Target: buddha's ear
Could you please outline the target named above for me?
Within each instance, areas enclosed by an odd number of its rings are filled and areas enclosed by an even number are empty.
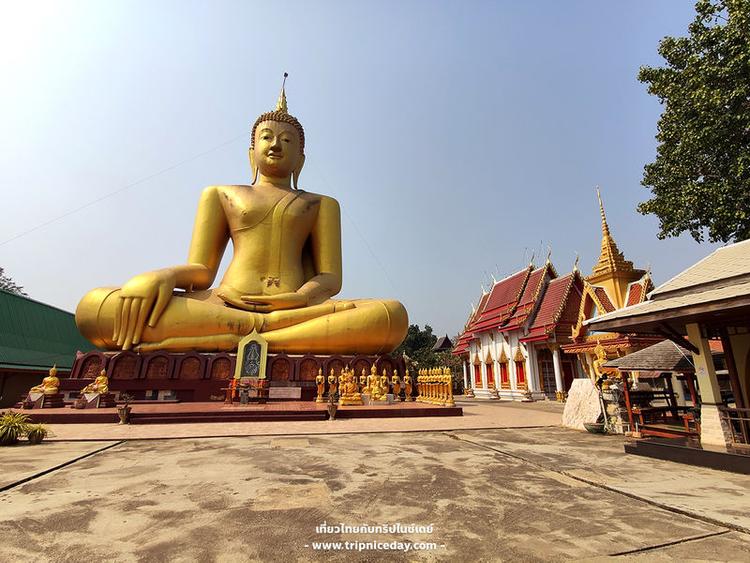
[[[298,181],[303,167],[305,162],[305,158],[304,154],[301,154],[299,162],[297,168],[292,172],[292,176],[293,184],[294,189],[298,189]]]
[[[256,183],[258,174],[258,168],[255,162],[254,153],[252,147],[249,151],[249,156],[251,168],[251,184],[249,185],[253,185]]]

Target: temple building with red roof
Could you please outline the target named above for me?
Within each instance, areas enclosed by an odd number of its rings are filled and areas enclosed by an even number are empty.
[[[581,374],[576,357],[563,355],[559,344],[570,342],[571,327],[576,323],[583,289],[583,280],[577,269],[561,278],[548,258],[544,265],[538,268],[531,264],[522,270],[494,283],[489,292],[483,291],[479,304],[472,311],[452,353],[463,357],[465,389],[471,388],[477,397],[522,400],[550,398],[562,400],[573,379]]]

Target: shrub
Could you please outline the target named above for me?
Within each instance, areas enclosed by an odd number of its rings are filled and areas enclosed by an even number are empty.
[[[20,437],[26,434],[29,424],[28,419],[28,415],[11,411],[7,411],[0,416],[0,446],[7,446],[17,444]]]

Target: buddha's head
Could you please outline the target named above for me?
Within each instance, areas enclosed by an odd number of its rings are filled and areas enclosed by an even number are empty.
[[[288,113],[284,86],[283,84],[275,110],[265,113],[258,117],[252,129],[251,142],[249,153],[252,172],[252,184],[256,183],[259,172],[267,177],[278,178],[292,178],[294,187],[297,188],[298,179],[305,161],[304,150],[304,131],[299,121]],[[285,72],[284,82],[287,76]]]

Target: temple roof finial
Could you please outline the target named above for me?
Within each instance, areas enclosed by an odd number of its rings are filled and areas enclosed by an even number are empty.
[[[288,113],[288,107],[285,92],[285,86],[286,78],[288,77],[288,73],[284,72],[281,90],[279,96],[276,106],[276,111],[283,113]]]
[[[603,236],[611,237],[604,209],[603,202],[601,197],[600,190],[599,186],[597,184],[596,190],[600,211],[602,226],[602,230]]]

